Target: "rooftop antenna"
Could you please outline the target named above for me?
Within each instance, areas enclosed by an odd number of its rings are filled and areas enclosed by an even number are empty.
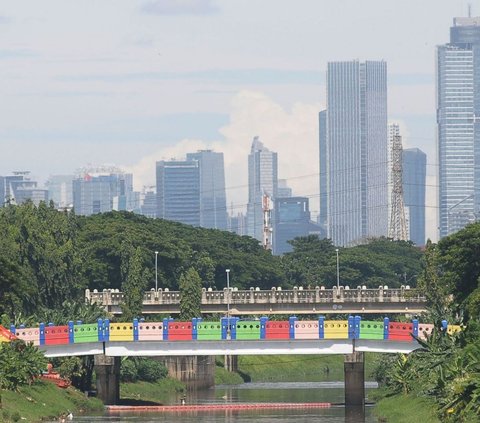
[[[471,14],[472,4],[470,3],[468,3],[468,17],[471,18]]]

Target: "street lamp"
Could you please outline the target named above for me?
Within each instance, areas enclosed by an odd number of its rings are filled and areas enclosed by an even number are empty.
[[[158,251],[155,251],[155,295],[157,295],[158,289]]]
[[[337,296],[339,291],[340,286],[339,269],[339,249],[337,248],[335,249],[336,253],[336,261],[337,279]]]
[[[230,284],[229,277],[230,269],[226,269],[227,292],[227,339],[231,338],[230,337]]]

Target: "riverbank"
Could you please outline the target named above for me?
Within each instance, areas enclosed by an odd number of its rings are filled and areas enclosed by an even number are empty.
[[[294,382],[298,381],[309,382],[338,381],[344,379],[344,357],[340,355],[323,355],[319,356],[297,355],[273,355],[269,356],[238,356],[238,372],[234,373],[227,372],[221,367],[223,364],[223,357],[217,358],[217,366],[215,378],[216,384],[236,384],[244,382]],[[377,355],[372,353],[365,354],[365,375],[367,380],[371,378],[371,374],[374,367],[374,362]]]
[[[165,378],[153,383],[141,381],[130,383],[122,383],[120,386],[120,398],[122,403],[132,403],[136,401],[157,403],[168,403],[170,398],[177,393],[181,393],[185,392],[185,385],[179,381],[171,378]]]
[[[103,405],[101,401],[95,398],[88,398],[81,392],[71,387],[64,389],[58,388],[55,384],[44,381],[38,381],[30,386],[23,386],[19,388],[18,392],[6,391],[1,391],[2,405],[0,412],[0,422],[15,422],[19,421],[38,422],[47,418],[54,419],[60,415],[69,412],[75,413],[103,411]]]
[[[393,395],[395,396],[386,397],[379,399],[375,406],[374,413],[382,423],[416,423],[420,422],[425,423],[441,423],[435,413],[436,407],[426,398],[413,395]]]

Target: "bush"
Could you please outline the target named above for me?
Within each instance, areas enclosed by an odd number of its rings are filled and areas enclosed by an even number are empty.
[[[122,361],[121,366],[120,374],[120,378],[122,382],[134,382],[138,380],[138,375],[136,366],[134,361],[129,359],[127,359]]]
[[[149,382],[154,382],[162,378],[164,378],[168,375],[168,371],[166,367],[161,363],[157,361],[150,359],[142,359],[137,362],[138,379]]]

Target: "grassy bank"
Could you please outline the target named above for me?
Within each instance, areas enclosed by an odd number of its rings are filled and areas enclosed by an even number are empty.
[[[435,406],[425,398],[412,395],[394,395],[396,396],[387,397],[380,400],[376,404],[374,412],[381,422],[392,423],[416,423],[420,422],[425,423],[440,423],[440,422],[435,413]]]
[[[75,413],[83,411],[103,411],[103,405],[100,401],[94,398],[86,398],[84,394],[73,388],[61,389],[49,382],[39,381],[31,386],[24,386],[20,388],[18,392],[2,391],[2,408],[0,411],[0,421],[5,422],[25,420],[30,422],[39,421],[43,419],[49,418],[53,419],[68,411]]]
[[[166,403],[171,395],[185,390],[185,385],[179,381],[170,378],[166,378],[154,383],[141,381],[130,383],[122,383],[120,387],[120,397],[122,401],[127,401],[131,400],[136,401],[146,401],[158,403]]]
[[[238,362],[239,374],[244,381],[263,382],[300,381],[336,381],[343,380],[344,376],[344,360],[343,356],[337,355],[307,356],[309,355],[277,355],[275,356],[238,356]],[[372,370],[375,354],[367,354],[365,362],[365,373],[368,381]],[[216,379],[216,383],[222,383],[226,384],[230,383],[228,377],[229,373],[224,375],[224,370],[217,366]],[[233,383],[239,383],[238,378],[232,377]],[[223,357],[218,357],[217,362],[221,365]]]

